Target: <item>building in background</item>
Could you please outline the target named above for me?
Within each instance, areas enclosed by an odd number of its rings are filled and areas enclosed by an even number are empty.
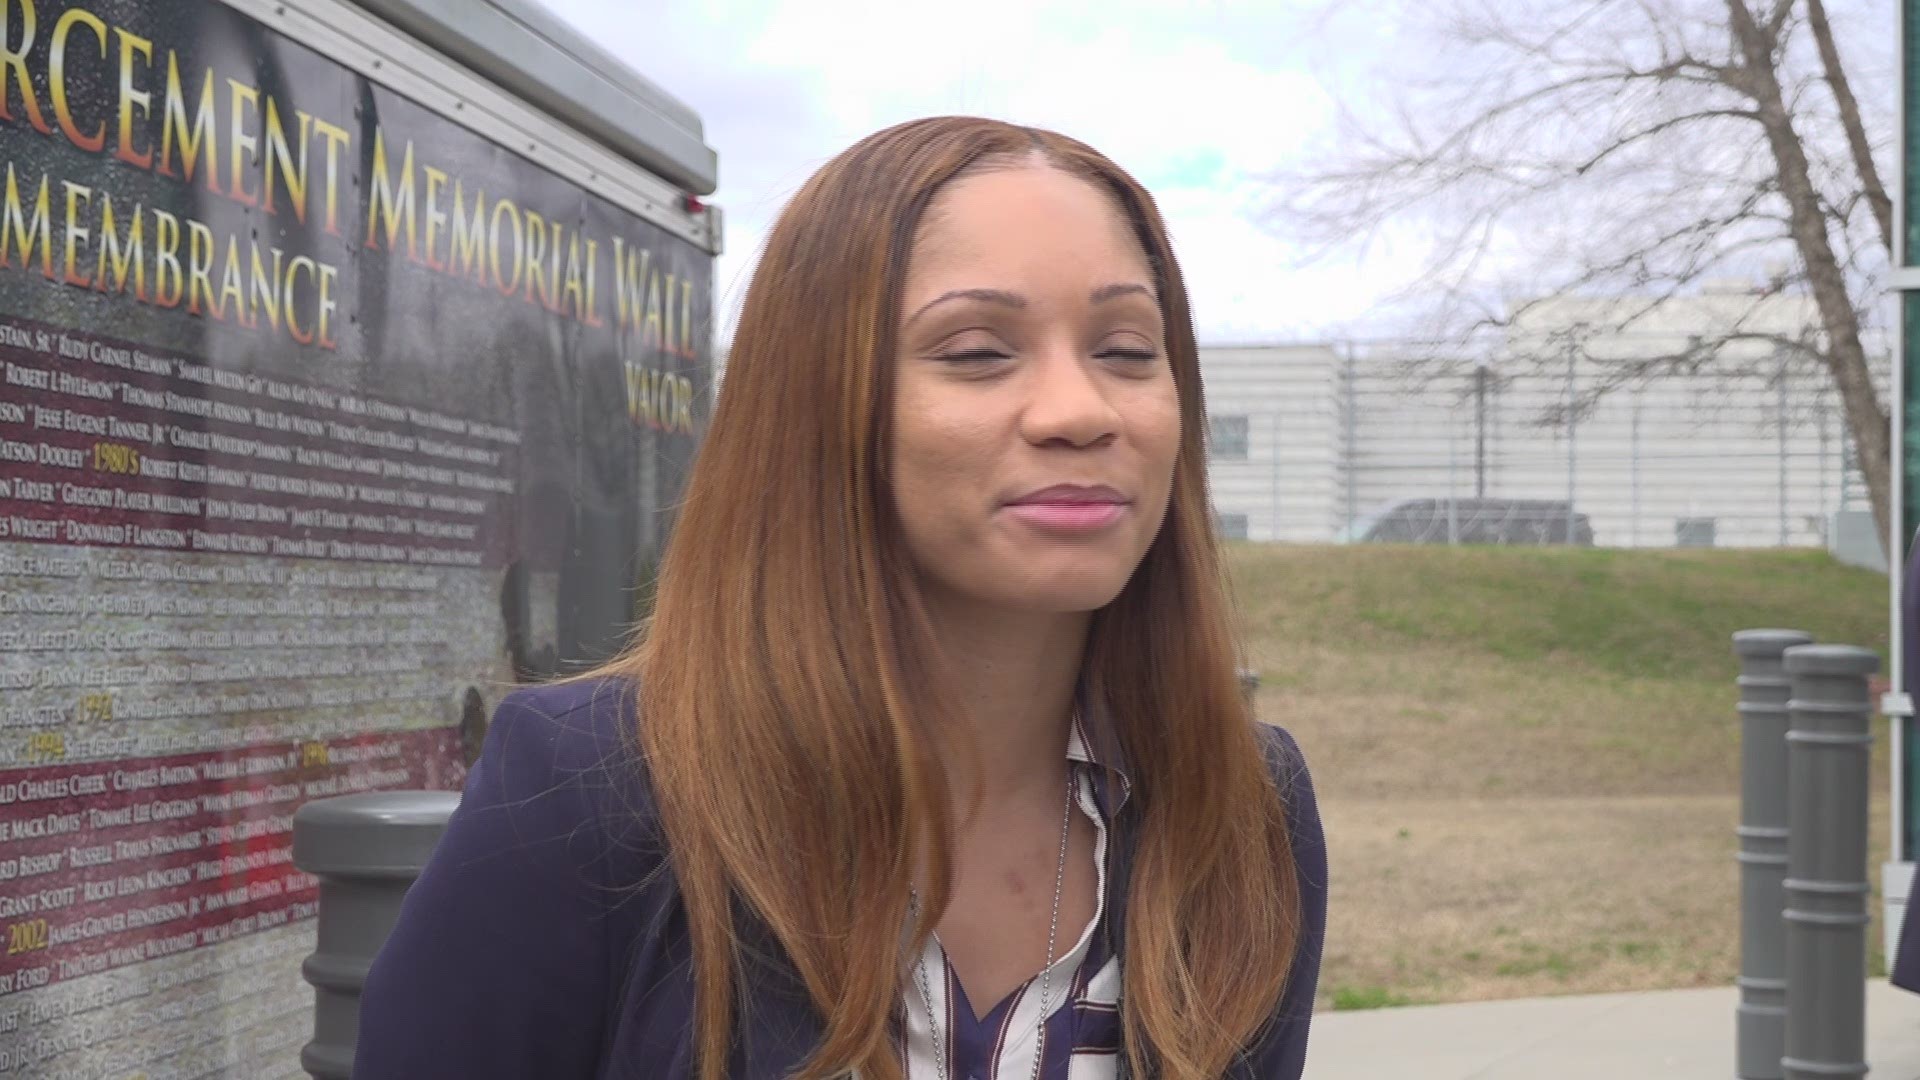
[[[1349,516],[1348,473],[1354,453],[1347,388],[1350,350],[1325,343],[1201,349],[1201,366],[1208,410],[1209,476],[1214,509],[1222,531],[1228,538],[1307,543],[1328,543]]]
[[[1869,550],[1855,560],[1884,566],[1836,394],[1820,362],[1792,345],[1817,324],[1810,300],[1798,294],[1759,292],[1743,283],[1718,283],[1652,307],[1629,334],[1588,329],[1615,324],[1634,299],[1559,298],[1537,304],[1482,356],[1439,352],[1429,346],[1391,342],[1202,347],[1214,508],[1224,535],[1251,540],[1326,543],[1352,535],[1372,516],[1405,500],[1523,499],[1568,502],[1591,523],[1595,543],[1605,546],[1835,546],[1837,532],[1864,527]],[[1886,378],[1885,349],[1876,376]]]

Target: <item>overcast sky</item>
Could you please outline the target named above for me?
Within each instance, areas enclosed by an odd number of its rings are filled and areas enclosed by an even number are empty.
[[[967,113],[1050,127],[1088,142],[1116,159],[1152,190],[1170,224],[1204,342],[1284,341],[1365,328],[1365,312],[1386,285],[1387,259],[1364,272],[1353,255],[1303,267],[1293,250],[1259,222],[1264,173],[1299,162],[1303,149],[1328,135],[1343,83],[1363,76],[1332,64],[1330,56],[1378,56],[1381,45],[1366,3],[1316,11],[1268,0],[1058,2],[1036,18],[1031,0],[971,0],[961,5],[841,0],[715,0],[637,5],[630,0],[543,0],[548,6],[699,112],[718,156],[728,236],[715,284],[728,328],[766,230],[783,204],[811,172],[854,141],[889,124],[924,115]]]

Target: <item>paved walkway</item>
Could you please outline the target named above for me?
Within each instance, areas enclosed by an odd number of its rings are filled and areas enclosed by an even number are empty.
[[[1305,1080],[1708,1080],[1730,1080],[1734,1075],[1734,1018],[1738,992],[1728,988],[1530,999],[1318,1014],[1313,1024]],[[1883,979],[1868,984],[1867,1054],[1872,1080],[1920,1080],[1920,997],[1892,987]]]

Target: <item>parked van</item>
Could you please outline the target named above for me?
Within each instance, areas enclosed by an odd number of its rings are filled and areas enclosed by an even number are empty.
[[[1593,546],[1595,537],[1587,515],[1571,511],[1570,504],[1564,501],[1499,498],[1419,498],[1396,501],[1352,522],[1339,536],[1340,542],[1541,545]]]

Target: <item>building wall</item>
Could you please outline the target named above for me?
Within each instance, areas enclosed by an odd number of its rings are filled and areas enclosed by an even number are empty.
[[[1684,353],[1692,333],[1797,336],[1813,315],[1804,297],[1709,292],[1640,320],[1627,333],[1591,334],[1584,327],[1617,319],[1619,301],[1571,301],[1537,304],[1491,357],[1435,356],[1431,350],[1341,344],[1202,348],[1201,363],[1209,412],[1216,418],[1245,417],[1249,434],[1246,458],[1210,461],[1215,511],[1231,524],[1244,517],[1248,539],[1329,543],[1349,521],[1403,498],[1487,496],[1565,500],[1590,517],[1597,543],[1609,546],[1672,546],[1683,519],[1710,519],[1717,546],[1824,546],[1834,511],[1867,505],[1857,469],[1851,468],[1842,412],[1824,366],[1794,350],[1756,339],[1725,347],[1694,373],[1642,368],[1647,360]],[[1874,373],[1885,395],[1888,378],[1883,353]]]
[[[1246,539],[1315,542],[1328,540],[1344,515],[1342,454],[1344,413],[1340,400],[1341,357],[1326,345],[1275,346],[1202,350],[1203,379],[1209,416],[1245,423],[1247,435],[1245,456],[1210,454],[1209,481],[1216,510],[1227,532],[1235,533],[1243,520]]]

